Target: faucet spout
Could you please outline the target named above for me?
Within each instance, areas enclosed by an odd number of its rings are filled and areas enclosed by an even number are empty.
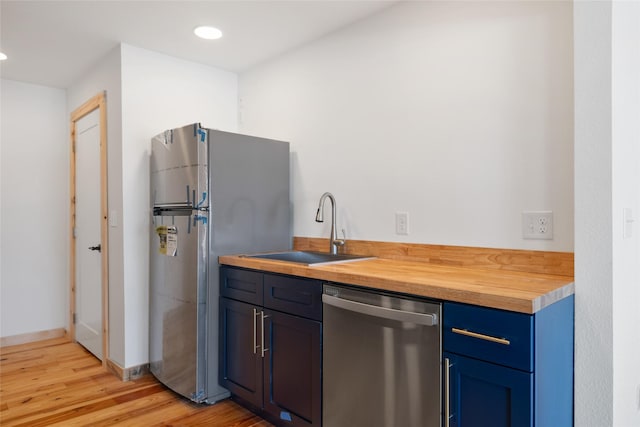
[[[318,208],[315,220],[317,222],[323,222],[324,220],[323,216],[324,204],[327,198],[330,200],[332,208],[331,222],[330,241],[330,245],[329,250],[331,254],[338,254],[338,247],[345,245],[345,240],[341,239],[338,239],[337,235],[336,214],[336,204],[334,196],[329,192],[325,192],[320,199]]]

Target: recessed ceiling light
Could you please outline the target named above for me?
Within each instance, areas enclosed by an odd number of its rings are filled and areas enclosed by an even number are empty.
[[[211,40],[218,39],[222,37],[222,31],[214,27],[208,26],[199,26],[194,29],[194,33],[199,37],[204,39]]]
[[[1,52],[0,53],[0,60],[5,60],[7,59],[7,55]]]

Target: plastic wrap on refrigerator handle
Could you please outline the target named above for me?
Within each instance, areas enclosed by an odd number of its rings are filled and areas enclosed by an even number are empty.
[[[207,134],[206,130],[202,129],[198,129],[198,134],[200,137],[200,142],[205,143],[206,141]]]
[[[201,208],[203,204],[204,204],[206,200],[207,194],[208,193],[204,192],[202,194],[202,198],[195,207],[197,208]]]
[[[162,136],[163,140],[162,141],[164,145],[173,144],[173,130],[167,130],[155,137],[157,138],[161,136]]]
[[[198,221],[202,222],[203,226],[207,224],[207,216],[203,215],[197,215],[197,214],[193,216],[193,223],[194,227],[196,226]]]
[[[194,123],[193,126],[194,132],[193,136],[199,136],[200,142],[205,143],[206,141],[207,134],[207,130],[202,128],[200,124],[201,123]]]

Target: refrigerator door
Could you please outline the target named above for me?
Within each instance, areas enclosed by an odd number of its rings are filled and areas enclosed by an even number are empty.
[[[198,222],[194,225],[190,216],[154,216],[154,227],[151,260],[150,319],[150,370],[163,383],[176,392],[197,402],[205,399],[205,367],[204,363],[206,320],[206,283],[207,279],[206,258],[201,246],[207,244],[205,226]],[[161,243],[163,229],[174,233],[175,245]]]
[[[236,253],[261,252],[291,249],[291,235],[289,181],[289,143],[280,141],[214,130],[209,130],[210,145],[209,158],[211,203],[210,207],[212,218],[210,225],[211,241],[211,253],[217,265],[217,256]]]
[[[152,138],[151,173],[151,197],[153,206],[161,208],[184,207],[205,208],[209,206],[208,194],[207,149],[207,131],[196,124],[164,132]]]
[[[208,278],[207,263],[208,229],[206,156],[207,150],[206,133],[203,144],[199,127],[188,126],[174,131],[166,132],[153,139],[151,181],[154,214],[150,235],[150,371],[163,383],[176,392],[192,400],[199,402],[206,399],[206,372],[207,282]]]

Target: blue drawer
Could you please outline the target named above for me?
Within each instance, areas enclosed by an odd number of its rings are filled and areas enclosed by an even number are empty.
[[[220,267],[220,294],[222,296],[261,306],[263,303],[263,274],[259,272],[223,266]]]
[[[322,320],[322,282],[318,280],[288,276],[269,274],[264,274],[264,307],[307,318],[320,321]]]
[[[444,351],[454,353],[529,372],[533,372],[534,359],[533,354],[534,324],[532,315],[457,303],[445,303],[443,310],[443,343]]]

